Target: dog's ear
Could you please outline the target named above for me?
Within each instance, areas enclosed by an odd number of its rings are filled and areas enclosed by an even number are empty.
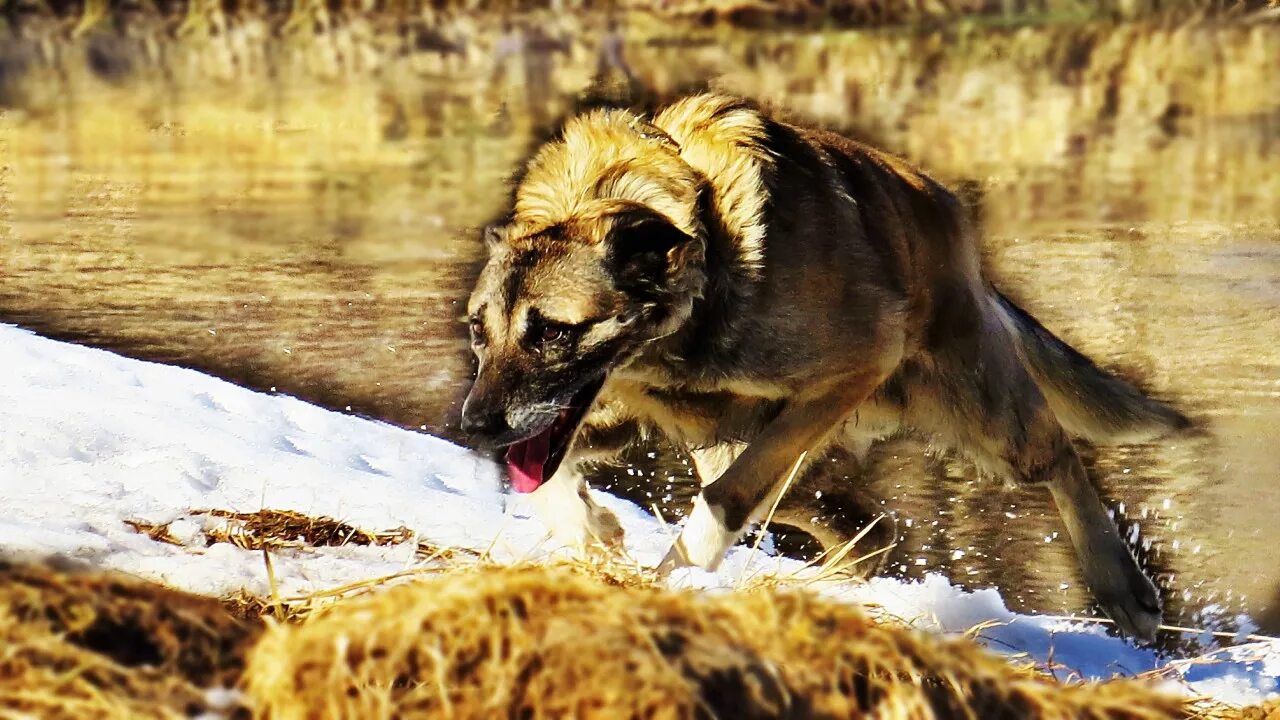
[[[637,209],[625,212],[616,217],[613,228],[608,237],[607,265],[619,287],[636,295],[651,297],[670,291],[670,281],[688,261],[694,238],[681,230],[664,217],[648,209]]]

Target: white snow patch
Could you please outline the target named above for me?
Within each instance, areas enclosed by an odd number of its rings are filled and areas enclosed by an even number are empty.
[[[554,550],[523,499],[501,494],[496,467],[439,438],[325,410],[289,397],[257,393],[194,371],[133,360],[102,351],[48,340],[12,326],[0,327],[0,509],[0,548],[17,554],[62,554],[201,593],[219,595],[242,589],[264,594],[268,588],[261,554],[223,544],[189,547],[156,542],[130,529],[124,521],[175,522],[170,530],[185,542],[199,539],[204,521],[189,515],[196,508],[252,512],[270,507],[332,517],[372,532],[406,526],[432,544],[490,552],[498,561],[538,558]],[[994,651],[1052,662],[1089,678],[1136,674],[1162,665],[1156,654],[1106,635],[1099,625],[1011,613],[996,590],[966,592],[934,574],[915,584],[881,577],[861,585],[820,583],[821,592],[840,599],[871,603],[924,629],[953,634],[990,622],[979,636]],[[272,553],[281,594],[300,594],[401,571],[415,563],[412,543],[382,547],[352,546]],[[1220,651],[1210,663],[1172,660],[1167,665],[1187,690],[1242,705],[1280,694],[1280,643],[1258,642]],[[678,571],[671,582],[705,588],[728,588],[757,573],[803,574],[800,563],[738,546],[731,551],[717,573]],[[626,531],[628,551],[641,563],[655,565],[671,546],[671,532],[633,503],[595,491],[596,500],[616,512]]]

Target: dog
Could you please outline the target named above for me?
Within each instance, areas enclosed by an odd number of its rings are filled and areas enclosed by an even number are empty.
[[[1054,499],[1093,596],[1124,633],[1150,640],[1161,620],[1160,596],[1129,550],[1088,478],[1069,437],[1135,442],[1189,426],[1186,416],[1102,369],[1041,325],[984,278],[973,224],[953,193],[898,158],[829,131],[788,122],[737,97],[702,93],[680,99],[649,118],[625,109],[599,109],[576,115],[534,153],[516,182],[510,213],[483,231],[489,254],[467,306],[477,375],[463,405],[461,429],[479,445],[504,450],[513,490],[532,494],[541,515],[560,533],[581,543],[618,544],[623,533],[615,517],[589,497],[581,465],[616,453],[634,423],[664,435],[690,452],[703,487],[661,570],[690,565],[713,570],[751,522],[767,512],[796,468],[809,473],[831,447],[864,451],[872,440],[910,430],[965,456],[991,477],[1044,486]]]

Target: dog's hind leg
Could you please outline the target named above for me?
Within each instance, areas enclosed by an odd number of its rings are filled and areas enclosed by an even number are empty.
[[[1086,582],[1102,608],[1124,632],[1145,640],[1152,640],[1161,620],[1161,605],[1157,589],[1141,569],[1132,553],[1120,536],[1101,499],[1087,477],[1081,461],[1064,434],[1054,453],[1041,457],[1047,464],[1032,468],[1027,477],[1047,484],[1081,562]]]
[[[916,392],[906,422],[920,429],[933,432],[976,461],[985,470],[1002,478],[1042,485],[1050,491],[1078,557],[1086,583],[1099,604],[1125,633],[1150,640],[1161,620],[1160,595],[1125,544],[1086,472],[1069,438],[1030,374],[1018,359],[1005,330],[989,322],[969,343],[957,341],[936,355],[932,371],[921,375],[929,392]]]

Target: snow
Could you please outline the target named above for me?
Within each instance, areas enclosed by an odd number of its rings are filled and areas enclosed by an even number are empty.
[[[430,544],[487,552],[498,561],[535,559],[557,551],[522,499],[501,493],[495,466],[436,437],[326,410],[286,396],[257,393],[194,371],[128,359],[103,351],[48,340],[12,326],[0,325],[0,538],[0,549],[22,555],[62,554],[204,594],[269,591],[262,554],[222,542],[204,548],[200,532],[217,521],[191,512],[201,508],[248,512],[271,508],[332,517],[370,531],[409,527]],[[882,577],[863,584],[813,583],[832,598],[876,604],[882,611],[934,632],[961,633],[982,624],[979,639],[998,652],[1053,665],[1062,676],[1101,678],[1163,669],[1185,691],[1243,705],[1280,694],[1280,642],[1250,642],[1195,660],[1171,660],[1106,634],[1099,624],[1011,613],[996,590],[964,591],[936,574],[914,584]],[[355,545],[272,553],[279,593],[292,596],[398,572],[418,564],[413,543],[377,547]],[[717,573],[682,571],[671,582],[685,586],[727,589],[761,573],[804,576],[802,564],[742,546],[733,549]],[[630,502],[596,491],[595,498],[618,515],[627,533],[627,550],[640,564],[655,565],[670,546],[672,531]],[[154,541],[124,522],[169,523],[172,535],[196,542],[181,546]]]

